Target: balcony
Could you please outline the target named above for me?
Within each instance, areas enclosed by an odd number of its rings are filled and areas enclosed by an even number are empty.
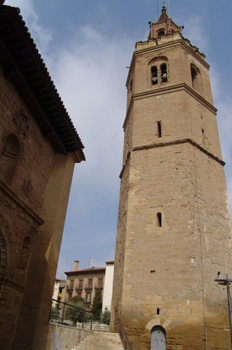
[[[92,290],[93,289],[93,285],[91,284],[86,284],[85,286],[85,290]]]
[[[78,285],[80,286],[76,286],[75,289],[77,291],[82,291],[83,289],[83,285]]]
[[[67,292],[72,292],[73,290],[73,286],[67,286]]]
[[[95,285],[95,289],[98,290],[102,290],[103,288],[103,283],[98,283],[96,284]]]

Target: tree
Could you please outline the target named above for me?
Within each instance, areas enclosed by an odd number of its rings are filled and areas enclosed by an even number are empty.
[[[86,314],[87,307],[85,306],[84,301],[81,297],[75,296],[69,300],[68,303],[70,305],[76,306],[74,307],[70,306],[66,306],[65,309],[65,318],[73,321],[73,325],[76,326],[77,321],[80,322],[82,322],[86,320],[85,314]],[[77,308],[82,308],[80,309]]]
[[[106,310],[102,313],[101,318],[101,322],[104,324],[110,325],[108,324],[110,324],[110,320],[111,314],[109,310],[108,309],[104,309]]]
[[[101,313],[102,307],[102,300],[101,291],[97,291],[93,300],[93,303],[91,311],[92,311],[94,321],[95,320],[100,320]]]

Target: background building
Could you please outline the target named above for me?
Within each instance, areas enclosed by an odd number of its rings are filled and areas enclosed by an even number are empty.
[[[66,282],[65,280],[61,280],[56,278],[55,280],[53,292],[52,299],[56,299],[55,300],[63,302],[64,291]],[[55,301],[53,304],[54,305],[56,305]]]
[[[110,308],[111,304],[112,295],[113,273],[113,261],[106,262],[106,267],[94,267],[78,270],[79,265],[79,261],[75,259],[73,271],[65,272],[67,277],[64,295],[64,301],[67,302],[71,298],[75,296],[82,297],[86,305],[92,304],[97,291],[100,291],[103,299],[103,305]]]

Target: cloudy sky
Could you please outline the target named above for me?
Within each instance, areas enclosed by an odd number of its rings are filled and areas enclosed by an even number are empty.
[[[64,271],[72,271],[74,259],[80,260],[80,268],[91,266],[105,266],[105,261],[114,259],[120,181],[119,177],[122,161],[123,135],[122,125],[125,117],[126,97],[125,84],[135,42],[146,40],[149,33],[148,21],[157,22],[164,1],[158,0],[17,0],[6,0],[4,4],[18,7],[40,52],[81,139],[85,147],[86,162],[76,165],[72,185],[57,274],[58,279],[64,277]],[[210,74],[215,107],[218,108],[218,122],[223,158],[226,163],[225,167],[230,203],[232,209],[232,70],[230,66],[232,62],[232,26],[231,22],[232,8],[232,0],[169,0],[170,4],[168,12],[175,23],[184,26],[183,34],[206,55],[206,60],[211,65]]]

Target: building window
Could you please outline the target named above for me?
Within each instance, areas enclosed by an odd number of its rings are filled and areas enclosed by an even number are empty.
[[[11,184],[16,168],[19,157],[20,159],[21,151],[21,145],[18,138],[15,134],[11,133],[7,135],[3,149],[1,157],[0,168],[0,173],[1,177],[3,177],[4,181],[9,185]]]
[[[157,57],[150,62],[149,67],[150,72],[149,74],[151,75],[150,80],[152,85],[158,85],[164,83],[168,81],[168,59],[165,57]]]
[[[82,289],[83,287],[83,280],[79,280],[79,288]]]
[[[88,288],[92,288],[93,286],[93,279],[88,279]]]
[[[88,292],[86,294],[86,303],[91,303],[91,294],[92,293]]]
[[[161,122],[160,121],[158,122],[157,123],[157,134],[160,139],[162,135]]]
[[[164,36],[165,35],[165,31],[164,28],[162,28],[158,30],[158,37]]]
[[[158,67],[155,66],[151,67],[152,84],[152,85],[156,85],[158,83],[157,68]]]
[[[70,289],[73,289],[74,287],[74,280],[71,280],[70,283]]]
[[[162,215],[159,211],[157,214],[157,225],[158,227],[162,227]]]
[[[98,278],[98,282],[96,286],[96,288],[98,288],[102,289],[103,287],[103,278]]]
[[[198,69],[193,65],[191,65],[191,73],[192,87],[198,91],[199,93],[201,89],[200,86],[200,75]]]
[[[166,63],[162,63],[164,64],[161,64],[160,68],[161,74],[161,79],[162,83],[166,82],[168,81],[167,76],[167,67]]]

